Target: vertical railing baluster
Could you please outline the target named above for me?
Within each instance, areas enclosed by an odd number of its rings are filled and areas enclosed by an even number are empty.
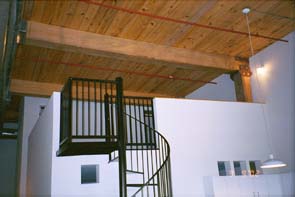
[[[78,136],[79,124],[79,101],[78,86],[78,80],[74,80],[76,81],[76,136]]]
[[[133,121],[134,123],[136,142],[135,141],[136,146],[135,144],[136,149],[136,153],[137,167],[138,172],[139,170],[139,159],[138,144],[138,136],[139,138],[138,133],[138,128],[135,120]],[[134,97],[133,99],[133,107],[134,117],[137,117],[136,102]]]
[[[164,163],[165,159],[165,147],[164,149],[165,146],[164,141],[165,140],[161,139],[162,141],[161,145],[162,151],[162,158],[163,156],[162,160]],[[163,174],[163,190],[164,196],[167,196],[166,191],[165,184],[164,184],[166,179],[165,176],[166,178],[165,174],[165,170],[162,170]]]
[[[151,171],[150,164],[150,160],[148,152],[149,152],[149,140],[148,133],[149,127],[146,125],[144,125],[145,138],[145,142],[146,146],[145,144],[146,152],[145,150],[146,155],[147,171],[148,177],[148,181],[151,176],[150,175],[150,169]],[[142,122],[146,124],[145,115],[145,99],[141,99],[142,103],[142,110],[143,120]],[[147,193],[149,197],[149,186],[147,186]]]
[[[109,117],[108,115],[107,117],[106,110],[107,112],[106,108],[104,111],[104,115],[105,121],[104,119],[105,125],[105,131],[104,135],[108,135],[107,134],[108,131],[106,129],[107,127],[106,122],[107,124],[106,118],[108,117],[109,118]],[[105,90],[104,94],[104,98],[105,100],[105,96],[108,95],[108,84],[106,83],[104,83],[104,90]],[[109,108],[109,105],[106,105],[106,101],[104,101],[104,107],[108,106]],[[109,114],[109,111],[108,112]]]
[[[139,151],[140,144],[142,141],[141,125],[137,124],[136,120],[138,120],[137,111],[140,117],[140,111],[138,106],[139,106],[138,100],[134,98],[134,104],[135,112],[134,116],[135,116],[134,124],[137,129],[139,129],[135,132],[138,133],[139,141],[140,142],[136,142],[137,151],[138,149]],[[143,148],[141,143],[141,169],[143,174],[142,177],[142,181],[144,184],[145,180],[144,165],[143,150],[142,152]],[[141,194],[143,197],[143,191],[142,189]]]
[[[97,83],[94,79],[93,84],[94,82],[93,86],[94,84],[94,106],[95,104],[94,109],[95,112],[94,113],[94,135],[96,136],[98,135],[97,128],[97,90],[96,83]]]
[[[113,105],[114,107],[113,102],[113,83],[110,83],[111,94],[110,99],[111,97],[110,101],[111,109],[111,113],[110,122],[111,120],[110,127],[111,130],[110,134],[113,138],[114,134],[114,129],[115,131],[114,124],[114,114]],[[111,140],[112,142],[112,139]]]
[[[133,133],[132,126],[131,122],[132,124],[131,116],[128,116],[129,124],[129,131],[128,129],[130,139],[128,140],[127,138],[127,146],[130,147],[129,150],[130,154],[130,158],[131,162],[130,163],[132,172],[134,170],[133,165],[133,146],[132,148],[133,144]],[[128,105],[128,111],[130,115],[131,113],[131,106],[130,99],[125,97],[124,102],[126,109],[125,108],[125,113],[127,113],[127,103]],[[128,99],[128,103],[127,101]]]
[[[152,174],[151,172],[152,176],[155,172],[154,171],[154,163],[153,154],[153,150],[154,146],[153,148],[152,135],[151,137],[153,131],[155,130],[151,129],[151,122],[150,117],[151,113],[148,109],[147,114],[148,112],[148,126],[150,127],[147,127],[148,131],[149,141],[149,146],[148,146],[150,151],[151,159],[151,168]],[[155,181],[154,177],[152,181],[153,185],[153,193],[155,196]],[[147,107],[149,110],[149,100],[151,99],[147,99],[145,100],[147,103]]]
[[[99,113],[100,117],[100,129],[99,134],[100,136],[104,135],[102,134],[103,128],[103,118],[102,120],[103,116],[103,112],[102,110],[103,104],[102,89],[102,82],[99,82],[100,94],[100,115]]]
[[[68,99],[69,104],[68,121],[69,127],[68,132],[68,136],[70,143],[72,140],[72,78],[70,78],[69,83],[69,99],[68,97],[69,101]]]
[[[105,109],[105,125],[106,141],[109,142],[110,142],[110,116],[109,111],[110,113],[109,106],[109,95],[107,94],[106,93],[104,97]]]
[[[82,80],[82,136],[86,135],[84,134],[85,130],[85,119],[84,115],[85,117],[84,110],[84,80]]]
[[[172,196],[172,185],[171,170],[171,165],[170,156],[168,159],[168,165],[169,171],[168,172],[169,174],[169,178],[168,182],[169,186],[169,196]],[[170,150],[169,151],[170,153]]]
[[[90,110],[90,82],[88,79],[87,83],[88,89],[88,131],[87,136],[90,136],[91,134],[91,118],[90,115],[91,117],[90,113],[91,115]]]

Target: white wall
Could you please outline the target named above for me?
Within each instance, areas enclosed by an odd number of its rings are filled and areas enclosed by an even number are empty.
[[[91,155],[81,156],[57,157],[56,153],[59,148],[60,110],[60,93],[55,93],[50,100],[41,98],[26,97],[24,107],[24,120],[22,131],[22,135],[23,139],[22,146],[28,148],[29,143],[29,151],[22,151],[22,172],[24,181],[20,182],[23,189],[21,195],[53,195],[57,196],[70,195],[85,195],[90,196],[94,195],[107,196],[118,196],[119,190],[118,162],[108,163],[108,155]],[[99,176],[100,182],[97,184],[81,184],[81,165],[88,165],[91,164],[99,164]],[[47,105],[41,116],[39,118],[40,105]],[[131,176],[133,181],[138,179]],[[49,169],[51,174],[49,175]],[[23,193],[25,190],[26,194]]]
[[[217,82],[217,84],[216,85],[212,84],[207,84],[198,89],[186,96],[186,98],[193,99],[215,100],[228,101],[236,101],[235,89],[234,82],[230,79],[230,75],[226,74],[223,74],[217,78],[212,81]]]
[[[14,196],[16,188],[15,189],[16,183],[16,160],[17,144],[17,140],[15,139],[0,139],[0,196]]]
[[[46,105],[49,99],[43,98],[29,97],[25,97],[24,99],[24,103],[23,116],[22,125],[20,125],[19,136],[20,143],[19,144],[18,150],[21,154],[20,164],[17,164],[21,166],[20,167],[19,184],[18,182],[19,187],[18,190],[21,196],[24,196],[26,193],[26,186],[27,168],[27,164],[28,144],[28,140],[30,133],[32,130],[39,117],[40,107],[40,105]]]
[[[52,161],[52,183],[51,181],[52,188],[51,195],[56,196],[74,195],[77,196],[118,196],[119,192],[118,164],[116,162],[108,164],[108,155],[97,155],[77,156],[57,157],[56,154],[59,148],[60,105],[60,94],[56,92],[53,96],[53,138]],[[99,170],[100,174],[99,176],[100,182],[96,184],[81,184],[81,165],[88,165],[90,164],[99,164]]]
[[[288,164],[288,168],[281,169],[281,171],[295,171],[295,156],[294,152],[295,148],[295,123],[294,118],[295,82],[294,74],[295,58],[295,31],[284,38],[290,41],[288,43],[280,42],[275,43],[263,50],[254,56],[250,58],[250,63],[253,74],[251,83],[252,83],[254,101],[259,102],[265,102],[265,112],[269,135],[269,139],[272,149],[270,152],[273,152],[275,156]],[[256,73],[256,66],[264,64],[264,73]],[[266,155],[264,159],[268,159]]]
[[[51,154],[52,156],[53,122],[53,100],[54,94],[49,101],[46,107],[37,121],[34,127],[29,136],[28,158],[27,175],[27,180],[26,184],[27,184],[26,196],[47,195],[47,196],[51,195],[51,177],[52,159]]]
[[[203,176],[218,176],[217,161],[250,160],[263,160],[269,151],[266,139],[265,127],[263,121],[262,109],[260,104],[256,104],[233,102],[202,101],[183,99],[164,99],[158,98],[154,100],[155,108],[156,129],[165,136],[171,147],[171,158],[173,190],[175,196],[200,196],[204,195]]]

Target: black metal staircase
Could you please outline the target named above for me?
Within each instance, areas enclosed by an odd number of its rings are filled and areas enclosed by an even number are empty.
[[[167,140],[158,132],[154,130],[153,103],[153,98],[137,97],[123,97],[122,79],[118,78],[114,81],[106,80],[98,80],[74,78],[70,78],[64,87],[61,93],[61,107],[60,146],[57,156],[85,155],[98,154],[109,154],[109,162],[118,162],[119,168],[120,197],[135,196],[172,196],[172,191],[170,167],[170,149]]]

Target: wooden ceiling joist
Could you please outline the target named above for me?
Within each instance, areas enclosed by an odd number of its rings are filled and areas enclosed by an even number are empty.
[[[234,57],[223,55],[213,54],[184,49],[144,42],[97,34],[93,33],[75,30],[58,26],[49,25],[31,21],[28,21],[26,39],[26,44],[42,47],[51,48],[59,50],[75,52],[96,56],[108,57],[155,65],[162,65],[194,69],[201,69],[199,68],[219,70],[226,72],[238,70],[239,62]]]
[[[50,97],[54,91],[61,91],[64,85],[63,84],[49,83],[40,82],[16,79],[12,79],[11,82],[10,86],[10,90],[12,94],[21,95],[28,95],[42,97]],[[124,92],[124,96],[131,96],[152,97],[171,97],[171,95],[160,94],[154,93],[141,92],[137,92],[125,90]]]

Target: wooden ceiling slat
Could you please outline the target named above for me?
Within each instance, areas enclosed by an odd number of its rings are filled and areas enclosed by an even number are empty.
[[[157,20],[149,18],[151,22],[147,23],[146,27],[140,34],[137,39],[141,41],[151,42],[156,43],[160,43],[156,41],[160,39],[158,38],[164,35],[165,37],[171,34],[174,31],[169,31],[169,29],[175,29],[177,25],[177,24],[165,21]],[[178,10],[177,8],[181,9],[182,8],[178,5],[182,2],[176,1],[178,2],[171,1],[167,1],[165,5],[155,14],[162,16],[168,17],[173,15],[176,19],[177,17],[177,11],[182,13],[182,10]]]
[[[135,18],[133,14],[122,12],[117,12],[117,13],[114,18],[114,20],[112,20],[110,25],[108,27],[104,33],[106,34],[104,35],[117,36],[118,36],[128,24],[131,21]],[[124,0],[125,4],[121,6],[124,7],[134,10],[141,10],[143,7],[146,1],[144,0],[137,0],[135,1],[125,1]]]
[[[67,11],[66,9],[65,11],[66,15],[63,19],[62,22],[64,22],[60,25],[64,27],[65,26],[70,27],[71,23],[74,19],[74,16],[78,8],[79,2],[77,1],[67,1],[68,5]]]
[[[159,85],[168,81],[171,81],[168,79],[156,78],[154,79],[150,79],[151,82],[149,83],[145,83],[140,87],[139,87],[135,90],[140,91],[144,91],[142,90],[149,92],[154,92],[158,89]],[[164,66],[160,67],[154,72],[160,75],[166,76],[170,76],[171,75],[175,72],[175,68],[171,68]],[[180,81],[179,82],[180,84]]]
[[[25,2],[24,0],[24,5],[22,9],[23,17],[24,19],[28,19],[28,20],[32,17],[32,13],[34,8],[34,1],[32,1],[26,0]]]
[[[100,20],[99,26],[97,28],[95,32],[99,34],[105,34],[105,33],[111,24],[112,24],[113,20],[115,20],[116,16],[120,14],[119,11],[116,10],[106,9],[102,18],[98,18],[95,20]],[[111,3],[113,4],[114,3],[115,5],[120,6],[124,5],[124,2],[122,1],[115,2],[117,1],[115,1]]]
[[[80,29],[80,27],[82,23],[89,6],[89,4],[86,4],[82,2],[78,2],[77,5],[77,7],[75,11],[72,19],[70,23],[69,28],[76,29]]]
[[[92,5],[88,5],[87,11],[86,11],[84,16],[82,20],[80,25],[79,30],[84,31],[90,31],[90,26],[92,26],[93,25],[92,20],[93,22],[96,18],[95,17],[100,7]]]
[[[43,9],[45,8],[47,2],[45,1],[34,1],[34,3],[32,13],[33,14],[29,15],[31,14],[27,15],[32,17],[29,19],[33,19],[32,18],[36,21],[39,21],[40,22],[42,18],[43,14],[43,11],[47,11]]]
[[[53,16],[51,20],[51,23],[49,24],[56,25],[60,25],[60,26],[64,24],[64,21],[66,17],[67,12],[69,8],[68,5],[68,1],[55,1],[56,7],[56,9],[54,10],[50,10],[50,12],[51,12]],[[35,3],[39,3],[38,1]]]
[[[93,8],[94,6],[98,8],[96,12],[95,13],[95,14],[90,23],[87,31],[89,32],[96,33],[97,30],[100,25],[103,21],[105,19],[103,19],[106,14],[108,11],[108,9],[94,5],[91,5]]]
[[[24,56],[24,52],[26,51],[22,50],[22,46],[20,45],[19,45],[16,50],[16,56],[15,56],[16,58],[13,65],[12,64],[11,77],[15,77],[19,76],[20,73],[19,72],[20,69],[19,69],[22,63],[22,62],[17,59],[18,58],[22,58],[26,57]]]
[[[198,4],[194,2],[194,4],[189,7],[192,7],[193,8],[193,12],[190,14],[186,14],[185,20],[187,20],[191,22],[198,22],[201,17],[213,7],[217,0],[213,0],[209,1],[198,1]],[[171,36],[167,36],[161,43],[165,45],[173,46],[187,34],[192,28],[192,26],[188,25],[178,25],[177,29],[173,32],[172,32]],[[197,6],[197,8],[195,4],[199,5]]]
[[[170,93],[168,94],[180,96],[182,89],[187,88],[185,87],[190,86],[194,83],[198,83],[200,82],[194,81],[196,82],[188,81],[183,81],[177,82],[173,79],[169,80],[165,80],[161,83],[159,83],[157,87],[152,90],[153,92],[157,92],[166,91]],[[202,71],[198,71],[182,69],[175,69],[173,73],[171,73],[171,75],[176,77],[187,76],[185,77],[193,80],[197,80],[202,79],[207,72]],[[206,83],[200,83],[204,85]]]
[[[52,20],[54,15],[50,12],[46,11],[43,11],[43,12],[40,22],[48,24],[50,24]],[[51,10],[57,12],[55,11],[59,9],[55,6],[59,5],[54,1],[46,1],[46,5],[45,3],[43,10]]]
[[[168,22],[164,21],[156,20],[153,28],[148,28],[149,26],[146,29],[138,39],[139,40],[150,42],[163,44],[168,45],[172,45],[185,34],[184,29],[180,29],[178,33],[177,32],[178,28],[186,26],[189,30],[192,26],[185,25],[172,22]],[[189,0],[184,4],[187,6],[183,6],[183,2],[179,1],[176,4],[172,1],[164,7],[158,15],[185,21],[194,20],[195,23],[198,17],[199,18],[198,12],[202,7],[203,5],[209,3],[205,1],[193,1]],[[169,43],[168,42],[174,35],[174,41]],[[210,5],[216,3],[213,1],[209,1]],[[206,10],[202,10],[202,14],[206,12]],[[175,38],[175,32],[179,38]]]
[[[148,26],[148,25],[152,25],[152,27],[155,23],[154,20],[148,17],[142,16],[133,15],[133,19],[129,22],[118,36],[124,38],[128,39],[132,39],[137,40],[140,35]],[[166,5],[167,1],[146,1],[141,11],[154,14],[158,14],[161,10]]]

